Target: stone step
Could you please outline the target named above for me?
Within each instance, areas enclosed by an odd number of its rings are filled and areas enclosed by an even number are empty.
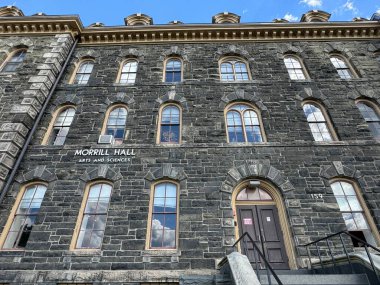
[[[288,275],[284,274],[278,274],[279,278],[284,285],[370,285],[366,274],[344,274],[340,275],[334,274],[292,274]],[[267,276],[261,275],[260,278],[260,283],[263,285],[269,284]],[[273,285],[278,284],[271,275],[271,280]]]

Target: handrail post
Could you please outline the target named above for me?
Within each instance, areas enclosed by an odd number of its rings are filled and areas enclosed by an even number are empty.
[[[341,234],[339,234],[340,239],[343,246],[344,251],[349,263],[351,268],[351,272],[354,273],[355,273],[354,267],[353,266],[351,262],[351,260],[348,253],[345,245]]]
[[[332,253],[332,251],[329,243],[329,239],[326,239],[326,241],[330,255],[332,259],[333,263],[333,269],[334,273],[337,273],[337,268],[335,259]]]
[[[322,271],[325,272],[325,271],[321,257],[320,251],[318,246],[316,242],[315,244],[319,258]]]
[[[258,246],[257,246],[252,238],[249,234],[250,233],[246,232],[232,245],[233,247],[244,239],[245,235],[249,239],[252,244],[253,248],[253,254],[254,254],[258,279],[260,279],[260,277],[258,265],[259,260],[264,262],[267,270],[267,274],[269,274],[268,272],[272,273],[272,274],[278,285],[283,285],[283,284],[269,263],[266,259],[264,255],[260,250]],[[258,255],[259,258],[256,258],[255,250],[257,251]],[[269,284],[272,284],[271,280],[269,275]],[[246,252],[246,256],[249,258],[247,251]]]
[[[366,244],[364,244],[365,249],[371,265],[372,269],[373,270],[375,275],[376,275],[377,280],[380,284],[380,279],[376,271],[376,269],[373,262],[372,258],[368,250],[368,248]]]
[[[309,246],[306,246],[307,251],[310,265],[310,269],[313,270],[313,265],[312,264],[310,250]]]

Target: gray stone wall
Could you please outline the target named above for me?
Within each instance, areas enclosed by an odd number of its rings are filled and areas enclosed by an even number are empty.
[[[193,44],[78,47],[65,76],[59,85],[22,164],[12,189],[1,206],[0,229],[4,226],[21,184],[34,180],[50,182],[38,219],[24,252],[0,251],[0,269],[7,273],[11,270],[33,270],[34,277],[44,270],[58,271],[57,280],[65,280],[64,270],[86,271],[94,273],[83,279],[69,279],[96,281],[96,272],[108,272],[112,270],[165,272],[170,270],[178,275],[198,270],[214,270],[216,262],[230,252],[235,235],[231,195],[234,186],[248,178],[259,178],[270,182],[280,191],[285,203],[296,255],[300,266],[304,265],[301,259],[307,254],[301,244],[346,228],[329,184],[329,178],[346,177],[358,183],[378,229],[380,224],[379,147],[355,105],[355,98],[368,98],[379,103],[380,89],[379,63],[368,48],[375,43],[359,42],[323,42],[228,44]],[[68,251],[86,183],[94,179],[109,179],[114,185],[101,251],[91,254],[79,254]],[[152,182],[168,178],[180,182],[179,223],[179,250],[169,252],[145,250],[150,188]],[[119,102],[128,104],[129,111],[127,125],[129,136],[121,148],[133,148],[136,154],[129,163],[79,163],[79,158],[74,156],[75,150],[87,147],[100,148],[97,142],[108,106]],[[261,111],[264,128],[268,142],[261,144],[227,144],[223,109],[227,104],[238,100],[255,104]],[[173,147],[155,145],[159,105],[171,101],[179,102],[183,110],[182,145]],[[313,140],[300,103],[307,98],[316,99],[325,106],[340,141],[332,143],[317,143]],[[67,103],[76,105],[76,115],[64,146],[40,146],[55,109]],[[245,83],[223,83],[219,81],[218,60],[224,55],[240,55],[249,62],[253,80]],[[293,52],[302,57],[311,79],[304,82],[290,81],[282,59],[285,52]],[[162,83],[163,61],[168,55],[178,55],[184,59],[184,82],[176,84]],[[89,83],[84,86],[67,84],[75,63],[85,55],[95,58],[95,66]],[[347,57],[360,75],[359,79],[341,80],[328,59],[328,52],[339,51]],[[126,86],[115,83],[119,62],[130,55],[139,61],[136,85]],[[316,200],[310,194],[324,194]]]
[[[39,37],[8,37],[0,38],[0,57],[3,61],[7,59],[8,55],[18,48],[23,47],[27,48],[27,54],[25,60],[15,73],[0,73],[0,189],[2,189],[5,181],[17,158],[18,154],[24,143],[25,139],[35,120],[57,76],[68,53],[69,48],[73,41],[70,35],[63,35]]]

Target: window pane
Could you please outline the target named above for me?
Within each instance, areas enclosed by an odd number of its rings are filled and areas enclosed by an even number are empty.
[[[347,199],[351,209],[351,211],[363,211],[362,207],[360,206],[360,202],[358,200],[356,196],[348,196]]]
[[[156,213],[160,212],[160,213],[164,212],[165,206],[165,198],[155,198],[154,201],[154,206],[153,211]]]
[[[348,211],[349,213],[350,209],[349,205],[348,203],[346,199],[347,198],[341,197],[339,198],[337,198],[337,202],[339,206],[341,212],[342,211]]]
[[[341,185],[345,195],[352,195],[356,196],[356,193],[353,187],[350,183],[344,182],[339,182]]]
[[[363,230],[368,229],[368,226],[365,219],[363,214],[361,213],[353,213],[353,215],[356,225],[357,229]]]
[[[353,217],[352,213],[342,213],[343,217],[344,220],[347,227],[347,230],[352,231],[357,230],[357,228],[354,220]]]
[[[332,189],[335,196],[345,195],[344,194],[343,189],[340,182],[334,182],[336,183],[332,183],[331,186]]]

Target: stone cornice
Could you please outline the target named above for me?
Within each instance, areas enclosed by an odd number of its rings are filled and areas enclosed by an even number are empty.
[[[27,35],[34,35],[69,33],[73,36],[80,36],[80,45],[116,44],[174,42],[217,42],[250,41],[258,42],[281,41],[320,40],[324,41],[337,40],[357,40],[380,39],[380,23],[375,21],[343,22],[320,22],[298,23],[254,23],[232,24],[197,24],[134,26],[96,27],[84,28],[78,16],[32,16],[30,17],[0,17],[0,36]]]
[[[30,16],[26,17],[0,17],[0,36],[26,35],[30,36],[35,35],[39,35],[44,34],[48,35],[55,34],[70,33],[73,37],[79,35],[84,28],[79,17],[77,16]]]

